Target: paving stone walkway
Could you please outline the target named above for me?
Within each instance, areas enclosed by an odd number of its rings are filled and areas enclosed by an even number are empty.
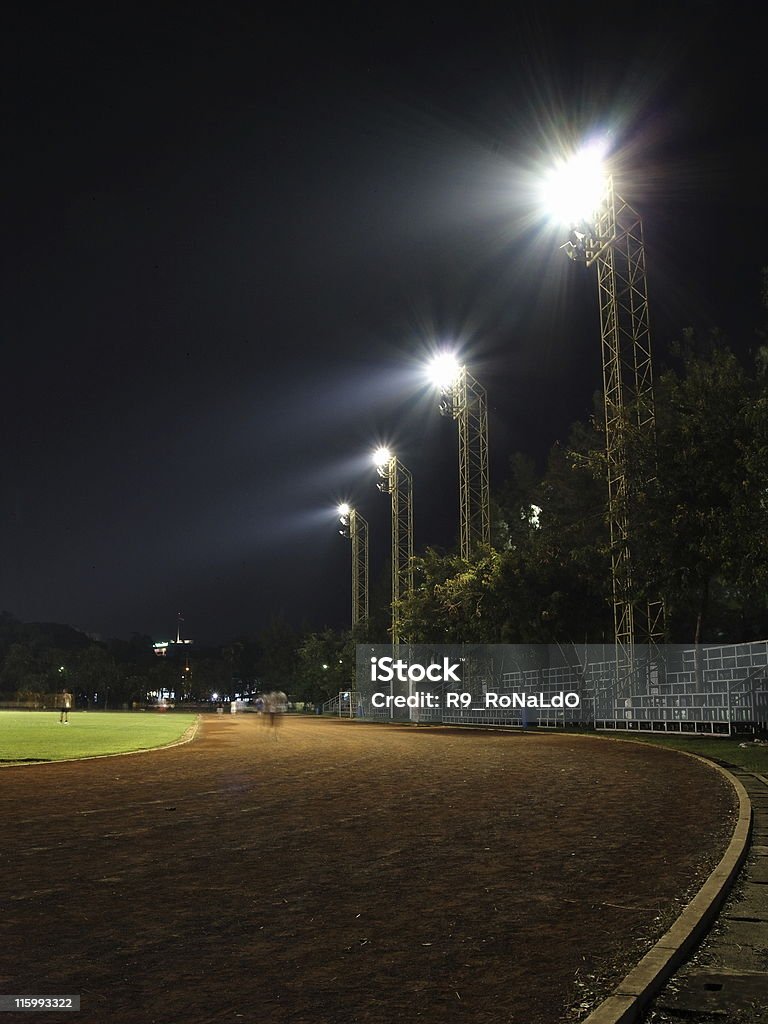
[[[768,1021],[768,778],[728,765],[730,771],[742,782],[752,803],[753,817],[752,843],[748,858],[726,904],[709,936],[693,956],[676,974],[657,997],[646,1018],[647,1024],[686,1024],[710,1022],[721,1024],[756,1024]]]

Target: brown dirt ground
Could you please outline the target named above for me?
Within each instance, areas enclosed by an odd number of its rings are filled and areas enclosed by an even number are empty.
[[[735,801],[728,785],[708,767],[671,751],[586,737],[450,730],[290,718],[275,741],[254,715],[206,719],[192,744],[150,754],[0,770],[2,914],[0,918],[0,994],[82,994],[81,1013],[10,1014],[7,1020],[111,1024],[247,1022],[266,1024],[388,1024],[392,1022],[549,1024],[580,1019],[661,934],[722,854],[734,819]]]

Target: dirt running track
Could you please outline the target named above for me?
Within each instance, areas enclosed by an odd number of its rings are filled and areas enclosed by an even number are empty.
[[[735,810],[731,791],[715,772],[687,757],[658,749],[591,738],[472,732],[290,718],[275,741],[253,716],[206,718],[192,744],[150,754],[0,770],[1,876],[0,994],[82,994],[81,1013],[9,1013],[6,1020],[114,1024],[232,1022],[296,1024],[389,1024],[393,1022],[554,1024],[575,1020],[619,979],[676,915],[684,897],[695,890],[724,850]]]

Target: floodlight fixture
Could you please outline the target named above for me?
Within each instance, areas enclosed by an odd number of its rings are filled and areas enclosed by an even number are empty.
[[[609,177],[604,162],[606,150],[603,140],[591,142],[567,158],[561,158],[545,176],[541,186],[542,201],[549,214],[561,224],[571,227],[592,223],[604,199]]]
[[[427,374],[431,383],[442,392],[451,389],[461,376],[462,367],[454,352],[442,352],[432,359],[427,368]]]
[[[340,503],[337,509],[340,518],[348,517],[351,511],[352,511],[351,506],[347,503]]]
[[[372,458],[375,466],[380,471],[388,465],[392,458],[392,453],[387,447],[381,446],[374,451]]]

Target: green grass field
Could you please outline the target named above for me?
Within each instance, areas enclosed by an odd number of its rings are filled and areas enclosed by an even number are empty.
[[[75,711],[70,714],[68,725],[59,724],[59,712],[13,711],[0,711],[0,763],[27,761],[52,761],[134,751],[158,747],[177,741],[195,721],[195,714],[177,712],[161,713],[151,711],[116,713]]]
[[[666,736],[635,734],[630,735],[608,732],[601,734],[618,739],[629,739],[697,754],[738,766],[748,771],[764,774],[768,774],[768,746],[750,743],[746,738],[736,739],[723,738],[716,739],[699,736]],[[748,742],[746,747],[741,747],[740,743]]]

